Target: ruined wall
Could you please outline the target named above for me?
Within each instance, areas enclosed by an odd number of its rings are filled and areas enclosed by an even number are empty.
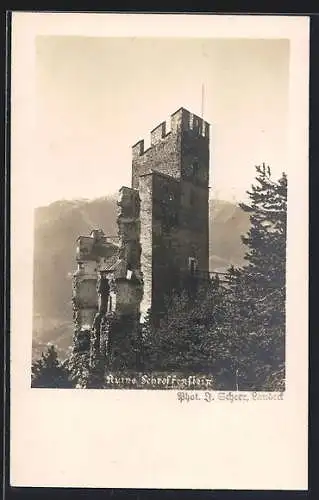
[[[134,275],[131,279],[127,280],[120,280],[117,282],[116,305],[116,311],[120,317],[131,315],[137,319],[135,320],[139,320],[140,307],[140,303],[142,296],[142,285],[134,280]]]
[[[110,277],[116,303],[114,310],[118,317],[133,315],[138,322],[139,316],[140,303],[142,296],[143,286],[141,268],[141,251],[140,232],[141,228],[140,217],[140,197],[138,191],[127,187],[121,187],[118,202],[118,215],[117,219],[119,243],[119,257],[117,262],[110,270]]]
[[[112,243],[108,242],[103,232],[99,230],[95,230],[88,236],[80,236],[77,241],[76,258],[78,268],[73,277],[73,291],[72,295],[73,307],[73,313],[75,325],[75,337],[81,329],[86,329],[92,326],[94,318],[98,308],[98,299],[96,286],[97,284],[97,277],[99,270],[109,266],[117,257],[118,250]]]

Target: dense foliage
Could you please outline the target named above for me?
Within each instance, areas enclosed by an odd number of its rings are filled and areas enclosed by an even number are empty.
[[[54,346],[50,345],[44,353],[43,351],[41,358],[33,362],[32,367],[31,386],[35,388],[72,388],[74,385],[71,379],[69,370],[58,359],[57,352]]]

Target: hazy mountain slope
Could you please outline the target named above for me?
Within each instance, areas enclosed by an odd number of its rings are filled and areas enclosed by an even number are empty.
[[[107,234],[116,234],[116,207],[114,199],[104,198],[92,202],[80,201],[66,201],[56,202],[46,207],[36,208],[35,223],[34,257],[34,313],[50,317],[60,317],[64,320],[70,319],[71,282],[70,274],[75,270],[75,252],[76,240],[79,235],[87,235],[95,227],[102,227]]]
[[[210,270],[219,270],[223,271],[227,269],[230,264],[239,265],[243,264],[244,260],[245,248],[241,241],[240,236],[246,233],[249,228],[249,219],[246,213],[237,205],[225,201],[215,200],[210,200],[210,233],[209,237],[210,255]]]
[[[38,357],[47,342],[55,342],[63,356],[71,342],[72,334],[72,313],[71,294],[72,290],[71,277],[72,273],[75,269],[75,246],[78,235],[88,235],[92,228],[102,227],[106,234],[117,235],[116,218],[116,197],[110,197],[91,200],[58,201],[47,206],[36,209],[35,217],[34,252],[34,312],[33,355]],[[237,206],[225,201],[216,200],[210,202],[210,270],[225,270],[231,264],[239,265],[243,264],[244,249],[239,236],[246,232],[249,226],[247,215]]]

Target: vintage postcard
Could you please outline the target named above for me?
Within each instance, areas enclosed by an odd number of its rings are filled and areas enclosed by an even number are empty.
[[[11,88],[12,255],[11,380],[11,481],[13,486],[50,486],[116,488],[273,489],[307,489],[308,295],[308,132],[309,22],[306,17],[127,14],[14,13],[12,19]]]

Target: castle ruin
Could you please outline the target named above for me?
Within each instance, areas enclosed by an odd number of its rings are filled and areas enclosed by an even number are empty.
[[[75,327],[73,347],[75,351],[89,351],[93,365],[95,359],[114,360],[116,368],[120,369],[122,361],[127,367],[127,360],[121,360],[122,343],[129,343],[134,351],[138,350],[139,326],[148,311],[160,315],[164,308],[165,297],[176,289],[183,289],[194,276],[208,275],[209,159],[209,124],[183,107],[171,115],[169,131],[165,121],[152,130],[150,147],[144,151],[144,141],[140,140],[132,148],[132,187],[122,187],[119,192],[118,205],[118,242],[116,246],[101,230],[93,230],[90,236],[79,236],[76,257],[78,268],[73,277],[73,298]],[[132,357],[132,368],[136,362]]]

